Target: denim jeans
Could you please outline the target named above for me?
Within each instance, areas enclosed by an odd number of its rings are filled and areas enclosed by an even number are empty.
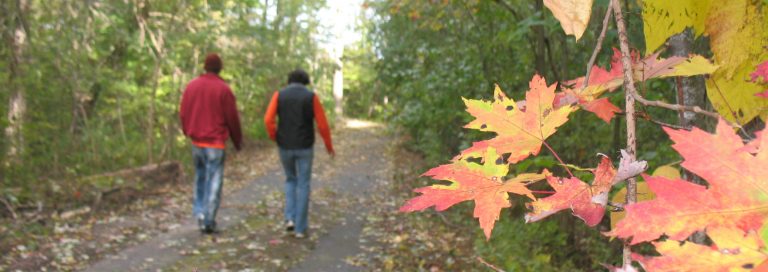
[[[196,218],[202,214],[203,218],[203,225],[214,228],[216,223],[215,219],[220,203],[225,155],[223,149],[209,148],[201,148],[193,145],[193,157],[195,168],[195,181],[193,211]]]
[[[295,223],[295,233],[305,233],[308,225],[308,211],[310,191],[310,184],[313,154],[313,148],[303,149],[284,149],[280,148],[279,153],[280,159],[286,176],[285,191],[285,198],[286,200],[284,212],[284,217],[286,221],[290,220]]]

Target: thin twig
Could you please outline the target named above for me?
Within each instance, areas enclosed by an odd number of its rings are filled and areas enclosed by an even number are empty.
[[[10,212],[13,219],[17,219],[18,217],[12,205],[7,201],[5,197],[0,197],[0,203],[1,201],[9,212]]]
[[[604,38],[607,31],[608,25],[610,21],[612,9],[612,2],[609,2],[609,5],[606,11],[606,14],[604,18],[601,32],[597,40],[597,44],[589,61],[587,66],[586,75],[581,87],[581,91],[585,90],[588,84],[590,78],[591,70],[596,60],[597,56],[601,50]]]
[[[478,256],[477,259],[480,262],[493,270],[497,272],[505,272],[505,271],[497,267],[492,264],[491,264],[486,261],[481,257]]]
[[[642,118],[648,121],[661,126],[668,127],[680,130],[691,130],[691,128],[689,127],[687,127],[666,123],[659,121],[653,119],[648,116],[647,118]]]
[[[720,118],[720,115],[714,112],[707,111],[702,109],[698,106],[688,106],[677,104],[672,104],[660,101],[654,101],[648,100],[643,97],[636,92],[632,92],[631,94],[636,101],[646,106],[652,106],[657,107],[664,108],[676,111],[686,111],[704,115],[717,119]]]

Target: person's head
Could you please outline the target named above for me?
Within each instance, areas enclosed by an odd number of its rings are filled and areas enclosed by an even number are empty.
[[[207,55],[205,59],[204,66],[205,71],[217,74],[219,74],[223,67],[223,64],[221,59],[218,54],[214,53],[211,53]]]
[[[310,78],[307,72],[301,69],[296,69],[288,74],[288,84],[295,83],[301,84],[306,86],[310,84]]]

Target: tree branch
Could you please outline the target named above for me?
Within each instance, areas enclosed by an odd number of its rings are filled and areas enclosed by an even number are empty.
[[[633,68],[632,63],[626,26],[623,16],[621,4],[618,0],[611,0],[620,43],[621,59],[623,66],[625,97],[625,105],[627,132],[627,153],[630,161],[636,160],[636,140],[635,99],[637,91],[634,84]],[[627,185],[626,203],[631,204],[637,202],[637,186],[635,178],[628,178]],[[623,267],[630,266],[632,262],[630,245],[626,244],[623,247]]]
[[[520,17],[516,10],[503,0],[495,0],[494,2],[498,4],[503,7],[512,14],[515,19],[519,21],[520,19]]]
[[[476,259],[491,269],[497,272],[503,272],[505,271],[487,262],[481,257],[478,256]]]
[[[6,208],[10,213],[13,219],[17,219],[18,217],[13,206],[7,201],[5,197],[0,197],[0,202],[2,202]]]
[[[654,101],[648,100],[643,97],[636,92],[632,92],[631,94],[636,101],[646,106],[652,106],[657,107],[664,108],[676,111],[686,111],[704,115],[717,119],[721,116],[717,113],[704,110],[697,106],[688,106],[677,104],[672,104],[659,101]]]
[[[604,18],[601,32],[597,40],[597,43],[592,55],[588,63],[584,82],[582,83],[581,90],[582,92],[587,86],[589,81],[591,70],[594,65],[597,56],[601,50],[604,38],[607,31],[608,25],[610,21],[613,3],[611,0],[607,9],[606,8],[606,13]]]

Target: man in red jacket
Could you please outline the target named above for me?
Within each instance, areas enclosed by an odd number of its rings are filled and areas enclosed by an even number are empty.
[[[264,118],[269,137],[278,143],[280,159],[286,176],[284,220],[287,231],[295,231],[295,238],[305,238],[308,224],[308,212],[311,172],[313,156],[313,146],[315,139],[314,121],[316,121],[319,132],[324,141],[326,149],[331,156],[335,155],[331,140],[330,132],[323,108],[317,95],[306,87],[310,82],[309,75],[300,68],[288,74],[288,86],[273,95]],[[276,115],[279,120],[276,128],[275,121]]]
[[[204,68],[206,73],[196,78],[189,83],[183,93],[180,110],[180,117],[184,134],[191,139],[193,147],[193,157],[195,168],[195,180],[193,213],[198,221],[201,232],[208,234],[215,232],[216,220],[216,214],[220,204],[221,191],[225,156],[225,143],[230,137],[237,152],[241,149],[242,139],[239,116],[236,105],[236,100],[229,86],[219,75],[223,65],[220,57],[216,54],[209,54],[205,60]]]

